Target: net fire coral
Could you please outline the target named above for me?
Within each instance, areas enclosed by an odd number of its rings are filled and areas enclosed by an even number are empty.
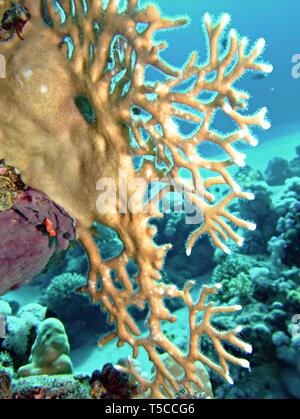
[[[228,364],[233,363],[248,368],[249,361],[231,355],[222,345],[226,341],[249,354],[252,348],[237,337],[242,329],[220,332],[212,326],[211,319],[215,314],[238,311],[240,306],[217,307],[206,299],[218,291],[218,287],[205,287],[195,302],[190,291],[196,283],[189,281],[184,290],[162,283],[160,274],[169,245],[157,247],[152,240],[157,231],[148,222],[154,217],[162,217],[157,204],[171,184],[175,187],[184,186],[185,196],[203,215],[203,220],[189,238],[186,247],[189,256],[198,238],[207,232],[215,245],[229,254],[228,239],[241,245],[243,241],[234,227],[254,229],[254,225],[230,213],[228,206],[236,198],[252,200],[254,195],[241,189],[228,169],[233,165],[244,166],[246,157],[233,146],[240,141],[252,146],[258,145],[250,127],[269,128],[265,107],[253,114],[246,114],[249,94],[236,88],[236,82],[246,71],[271,72],[273,68],[259,58],[265,46],[263,38],[248,50],[246,38],[240,38],[235,30],[225,31],[231,18],[226,14],[215,22],[207,13],[204,18],[209,43],[207,61],[201,62],[198,52],[193,52],[182,68],[175,68],[163,60],[161,53],[168,45],[164,42],[155,41],[153,36],[158,30],[176,28],[187,24],[187,18],[169,19],[163,17],[157,7],[149,4],[140,9],[137,0],[103,2],[99,0],[49,1],[26,0],[24,4],[32,15],[23,32],[24,42],[16,38],[0,45],[0,52],[7,57],[8,74],[0,93],[0,157],[19,170],[25,183],[45,193],[55,202],[60,205],[76,220],[78,236],[86,250],[90,261],[88,284],[82,291],[87,293],[109,313],[110,321],[116,325],[117,345],[130,344],[135,358],[145,348],[155,369],[152,379],[144,379],[134,368],[132,362],[124,369],[134,375],[144,392],[150,390],[151,397],[173,397],[182,385],[191,393],[194,386],[203,391],[204,385],[197,371],[197,361],[211,368],[231,383]],[[118,181],[119,173],[125,173],[128,179],[135,179],[137,175],[133,159],[138,156],[141,163],[137,176],[148,183],[160,178],[162,186],[159,197],[152,197],[150,212],[120,211],[124,204]],[[176,321],[164,304],[165,298],[182,298],[189,312],[189,346],[184,354],[163,334],[162,323]],[[124,250],[120,256],[110,261],[102,261],[90,231],[91,224],[95,220],[116,230],[124,244]],[[104,178],[112,180],[116,186],[118,199],[115,207],[99,214],[96,207],[98,195],[97,183]],[[150,307],[147,322],[148,333],[144,337],[127,309],[132,306],[141,308]],[[224,112],[234,123],[236,128],[232,132],[222,133],[213,129],[213,120],[217,111]],[[203,157],[197,148],[205,142],[209,142],[221,148],[226,156],[223,160],[210,160]],[[210,338],[218,356],[218,362],[211,361],[201,351],[201,339],[205,335]],[[159,348],[168,353],[182,371],[181,377],[173,376],[160,355]],[[128,192],[136,207],[143,207],[144,190]],[[196,128],[190,136],[183,136],[178,121],[191,122]],[[145,75],[149,66],[159,70],[162,79],[150,82]],[[76,103],[80,96],[85,98],[91,111],[84,117]],[[216,186],[227,188],[227,194],[217,202],[212,190]],[[133,279],[126,268],[131,259],[138,265],[138,273]],[[191,174],[191,181],[187,182],[180,176],[183,168]],[[210,92],[210,100],[200,98],[203,92]],[[221,48],[222,41],[227,38],[227,47]],[[181,88],[186,81],[189,88]]]

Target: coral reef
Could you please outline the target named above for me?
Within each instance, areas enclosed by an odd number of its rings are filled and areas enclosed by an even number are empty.
[[[8,373],[3,371],[0,371],[0,400],[3,399],[10,399],[11,397],[11,379]]]
[[[40,299],[40,303],[47,307],[48,312],[53,316],[61,320],[66,328],[72,347],[78,346],[85,339],[87,334],[92,331],[96,331],[101,329],[102,333],[111,331],[112,327],[108,325],[106,315],[99,313],[99,307],[92,304],[88,297],[77,292],[78,289],[85,285],[86,281],[85,277],[79,274],[66,272],[51,279],[51,281],[44,294]]]
[[[31,400],[48,399],[52,400],[61,399],[89,399],[89,391],[88,386],[82,385],[80,381],[70,375],[47,376],[43,375],[41,376],[27,377],[23,377],[13,380],[13,388],[11,398],[17,400],[22,399]]]
[[[55,313],[62,322],[65,323],[72,320],[75,321],[78,314],[78,307],[80,307],[81,314],[83,318],[87,316],[82,315],[82,313],[91,307],[89,299],[75,291],[85,284],[85,279],[82,275],[69,273],[66,273],[53,278],[46,290],[45,295],[41,297],[41,303],[48,307],[49,312]]]
[[[195,227],[186,223],[187,215],[184,211],[180,213],[175,213],[165,214],[164,219],[153,220],[152,224],[158,227],[157,234],[154,241],[159,245],[169,242],[172,246],[165,261],[164,268],[164,272],[169,281],[172,282],[172,278],[176,278],[176,283],[179,287],[183,288],[187,278],[193,279],[211,271],[213,267],[213,261],[214,249],[206,235],[198,241],[197,245],[190,256],[187,255],[185,249],[185,243]]]
[[[137,384],[129,375],[119,371],[110,364],[105,364],[101,372],[95,370],[89,382],[91,389],[90,394],[93,399],[128,399],[133,397],[138,394],[139,389]]]
[[[220,380],[217,374],[211,374],[210,381],[206,370],[202,369],[201,381],[205,384],[206,392],[193,391],[189,392],[183,387],[174,396],[179,399],[192,398],[208,398],[214,393],[214,398],[255,399],[300,399],[299,388],[300,373],[299,368],[300,344],[298,335],[299,329],[293,319],[295,313],[300,313],[300,272],[295,263],[291,266],[286,265],[286,247],[289,242],[287,233],[293,226],[280,220],[297,213],[294,209],[299,199],[298,179],[291,177],[279,188],[268,187],[267,201],[277,221],[273,226],[272,237],[262,251],[259,246],[254,255],[245,255],[241,251],[233,256],[216,255],[215,260],[216,265],[211,276],[212,281],[222,283],[222,290],[215,296],[220,303],[238,304],[242,300],[245,310],[225,316],[214,316],[213,325],[218,330],[227,330],[242,325],[243,329],[243,338],[253,345],[254,349],[251,359],[251,372],[237,368],[232,368],[231,375],[235,385],[229,386]],[[140,386],[134,387],[138,384],[132,377],[124,376],[119,366],[104,368],[104,377],[114,377],[115,388],[105,388],[102,379],[102,372],[97,371],[90,377],[59,376],[18,379],[14,376],[13,364],[9,353],[0,351],[0,370],[5,372],[5,377],[11,377],[11,398],[104,398],[138,397],[142,396]],[[188,349],[189,341],[185,335],[186,321],[182,320],[174,330],[164,324],[163,332],[174,345],[184,352]],[[182,372],[176,363],[168,353],[160,348],[161,356],[165,365],[170,369],[173,376],[180,380]],[[17,315],[19,310],[13,307],[13,303],[0,300],[0,312],[8,316]],[[202,353],[214,360],[214,349],[208,340],[204,338],[201,342]],[[264,184],[264,177],[249,168],[243,178],[251,178]],[[172,222],[167,217],[160,222],[159,229],[163,232],[169,229]],[[82,252],[77,248],[70,251],[74,258],[82,262]],[[68,306],[72,307],[78,296],[71,292],[67,296],[70,300]],[[109,249],[103,249],[105,253],[111,253],[110,244],[115,242],[113,238],[104,240]],[[78,265],[76,261],[72,264],[68,253],[66,260],[68,268]],[[121,360],[118,364],[125,369],[129,367],[128,361]],[[182,311],[177,307],[173,314],[182,319]],[[141,374],[144,372],[140,365],[135,364],[133,368]],[[282,252],[274,253],[276,242],[280,247],[282,242]],[[24,306],[21,312],[29,312],[34,310]],[[109,360],[103,357],[104,364]],[[61,265],[61,272],[66,268]],[[55,293],[58,299],[60,293]],[[59,281],[56,276],[57,287]],[[137,388],[138,395],[134,394]]]
[[[223,284],[223,292],[219,296],[220,301],[228,301],[232,304],[238,299],[244,301],[245,305],[244,311],[228,318],[217,318],[214,323],[217,327],[224,328],[229,326],[242,325],[244,335],[249,343],[253,344],[255,348],[252,358],[250,376],[236,369],[232,375],[236,385],[231,388],[226,388],[216,375],[212,376],[212,382],[216,398],[243,398],[247,399],[270,398],[300,398],[299,390],[300,386],[299,360],[300,350],[299,329],[295,320],[295,313],[300,313],[300,275],[298,259],[299,225],[298,221],[299,193],[299,178],[295,177],[291,169],[290,176],[282,182],[279,189],[264,186],[266,201],[271,211],[271,237],[263,249],[260,244],[253,246],[253,255],[244,255],[242,248],[232,261],[231,257],[226,260],[219,258],[217,267],[213,270],[212,279]],[[297,158],[288,162],[290,168],[296,167],[292,164]],[[259,181],[262,186],[264,177],[260,173]],[[208,345],[204,347],[209,355],[211,350]]]
[[[293,177],[300,177],[300,146],[297,146],[296,149],[296,156],[290,163],[290,169]]]
[[[18,376],[49,375],[54,375],[71,374],[73,369],[72,362],[69,356],[70,354],[70,348],[67,335],[66,335],[64,326],[59,320],[52,318],[48,318],[41,323],[37,336],[32,348],[29,360],[29,364],[21,367],[18,371]]]
[[[248,303],[251,296],[252,290],[252,284],[251,279],[249,273],[251,265],[242,259],[233,258],[229,258],[219,264],[214,270],[212,276],[212,281],[222,284],[222,292],[219,297],[221,300],[226,301],[232,303],[237,303],[239,302],[243,304]]]
[[[251,189],[255,196],[255,200],[250,202],[240,201],[238,207],[238,213],[244,218],[253,220],[258,228],[253,233],[246,232],[244,238],[244,244],[240,251],[245,254],[255,254],[259,253],[263,254],[267,254],[267,245],[274,232],[277,220],[277,215],[272,204],[272,193],[267,183],[261,180],[262,181],[252,181],[250,185],[247,181],[247,186]],[[268,222],[266,224],[266,218],[268,218]]]
[[[289,162],[287,160],[280,157],[275,157],[277,158],[274,158],[269,161],[268,166],[265,172],[265,178],[267,183],[271,186],[275,186],[282,185],[285,181],[287,179],[291,176],[292,172],[290,168]]]
[[[209,44],[206,62],[200,62],[199,52],[193,52],[183,67],[177,69],[166,63],[160,54],[168,44],[154,40],[155,31],[180,27],[188,22],[185,18],[171,20],[163,17],[157,7],[149,4],[140,10],[137,0],[128,0],[121,11],[119,0],[110,0],[106,6],[100,1],[60,1],[60,9],[51,1],[26,0],[24,4],[33,16],[24,29],[25,43],[16,37],[0,45],[0,52],[7,57],[8,73],[0,93],[0,154],[5,161],[18,169],[25,183],[46,194],[54,202],[60,205],[77,221],[77,235],[87,252],[90,264],[87,287],[81,288],[109,314],[110,322],[115,324],[119,347],[128,342],[137,358],[140,349],[146,350],[155,368],[152,380],[145,380],[131,365],[123,371],[129,372],[152,397],[174,397],[182,384],[191,395],[194,384],[201,391],[204,385],[197,373],[196,363],[200,361],[230,383],[229,362],[248,368],[249,362],[231,354],[222,346],[226,341],[243,351],[250,352],[251,347],[238,338],[239,328],[221,332],[211,324],[216,314],[240,311],[240,306],[217,307],[208,299],[217,293],[219,287],[205,286],[195,300],[190,292],[196,283],[189,281],[181,291],[174,285],[167,285],[160,280],[166,252],[171,249],[169,245],[157,246],[152,242],[157,230],[148,224],[151,218],[163,216],[155,204],[173,188],[184,189],[186,199],[203,215],[185,244],[189,256],[197,240],[204,234],[208,234],[216,246],[229,253],[229,247],[225,244],[230,238],[240,246],[243,241],[233,227],[254,229],[255,225],[231,213],[227,207],[237,198],[253,200],[253,194],[242,190],[228,170],[232,165],[244,166],[245,155],[233,147],[238,140],[254,147],[257,143],[251,132],[252,127],[270,128],[265,107],[253,114],[246,114],[250,94],[236,88],[236,83],[247,71],[272,72],[272,67],[259,59],[266,43],[261,39],[248,51],[247,38],[240,38],[236,31],[225,32],[230,19],[227,14],[215,22],[207,13],[204,18]],[[190,342],[188,352],[180,351],[162,332],[162,322],[177,322],[163,303],[165,298],[181,298],[188,309]],[[95,220],[116,231],[124,246],[122,253],[110,261],[103,260],[89,229]],[[148,334],[143,336],[128,310],[132,305],[142,309],[147,305],[149,309],[147,320]],[[217,146],[226,154],[225,159],[217,161],[203,158],[198,147],[207,141]],[[212,127],[216,111],[222,111],[233,123],[233,130],[223,134]],[[164,365],[158,347],[168,353],[183,371],[181,378],[173,376]],[[209,336],[219,359],[215,363],[200,351],[203,334]],[[162,186],[161,192],[151,197],[145,212],[144,194],[150,182],[158,179]],[[102,187],[105,178],[116,191],[117,200],[104,198]],[[190,122],[195,128],[187,138],[180,131],[178,120]],[[147,66],[152,66],[162,74],[161,79],[152,81],[146,79]],[[139,270],[133,278],[128,274],[127,265],[133,259]],[[211,189],[219,185],[226,194],[216,201]],[[193,176],[187,183],[180,175],[183,168]],[[134,158],[139,158],[138,176],[140,181],[137,185]],[[228,47],[219,48],[224,36],[228,36]],[[120,178],[135,184],[126,187]],[[200,96],[204,92],[211,94],[209,99]],[[85,111],[81,104],[85,96]],[[188,88],[181,87],[187,81]]]
[[[269,244],[269,248],[274,258],[274,254],[276,254],[277,259],[280,258],[282,263],[290,267],[296,266],[300,266],[299,258],[300,244],[300,177],[293,177],[286,180],[283,191],[278,198],[277,207],[278,221],[276,227],[276,234],[273,239]]]
[[[104,365],[102,371],[95,370],[91,376],[85,375],[70,375],[66,374],[54,375],[42,375],[21,377],[16,375],[12,369],[5,367],[3,360],[0,359],[0,400],[5,399],[108,399],[127,399],[139,396],[139,387],[135,380],[130,376],[116,369],[110,364]]]
[[[30,353],[32,345],[35,339],[38,328],[41,322],[45,319],[46,311],[46,307],[36,304],[30,304],[23,307],[15,314],[12,314],[10,304],[4,301],[1,301],[0,308],[0,314],[6,315],[6,336],[2,344],[2,348],[13,356],[13,360],[15,368],[18,368],[26,362]]]
[[[251,399],[274,398],[299,398],[299,382],[300,376],[298,366],[300,349],[299,338],[293,335],[293,328],[296,324],[292,322],[294,314],[300,310],[299,302],[291,301],[288,297],[291,291],[295,289],[300,279],[298,270],[292,276],[286,268],[278,270],[274,268],[271,261],[267,260],[260,261],[252,257],[252,267],[250,271],[250,277],[252,281],[252,291],[248,296],[248,300],[244,311],[226,320],[221,318],[217,319],[215,325],[223,328],[240,324],[243,328],[243,332],[248,342],[252,343],[255,348],[252,357],[250,376],[236,369],[233,374],[235,386],[231,388],[225,387],[216,376],[211,377],[216,398],[236,398]],[[231,296],[230,292],[223,295],[225,299]],[[244,256],[238,256],[243,260]],[[206,349],[209,354],[209,348]]]

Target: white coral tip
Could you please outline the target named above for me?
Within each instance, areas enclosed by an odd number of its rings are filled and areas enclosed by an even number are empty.
[[[250,200],[251,201],[255,200],[255,195],[253,193],[249,192],[250,193],[246,193],[246,199]]]
[[[243,37],[241,41],[241,43],[244,47],[245,46],[248,44],[248,40],[247,37]]]
[[[265,117],[268,111],[267,107],[263,107],[260,111],[260,114],[262,118],[266,118]]]
[[[245,161],[247,156],[245,154],[241,153],[240,152],[237,156],[236,154],[235,160],[234,160],[237,165],[242,168],[244,168],[246,165]]]
[[[257,229],[257,225],[254,223],[249,223],[251,222],[247,223],[247,228],[251,231],[255,231]]]
[[[240,311],[244,308],[240,305],[235,305],[237,306],[234,306],[235,311]]]
[[[230,37],[233,38],[237,38],[237,34],[235,29],[231,29],[230,32]]]
[[[230,14],[226,13],[222,16],[222,24],[225,26],[229,24],[231,20],[231,18]]]
[[[248,360],[242,359],[241,362],[241,367],[248,369],[250,369],[250,362]]]
[[[223,111],[228,114],[231,112],[232,112],[233,109],[232,108],[228,103],[225,103],[223,106]]]
[[[259,143],[259,142],[255,137],[251,136],[249,138],[249,143],[252,147],[256,147]]]
[[[231,255],[232,253],[232,252],[228,247],[224,245],[223,248],[224,252],[228,255]]]
[[[271,123],[269,121],[265,120],[263,120],[261,125],[264,130],[269,130],[271,127]]]
[[[239,327],[238,325],[235,329],[235,334],[239,334],[243,331],[243,327],[239,325]]]
[[[245,241],[244,238],[240,237],[239,236],[237,243],[238,246],[241,247],[243,246]]]
[[[204,18],[205,23],[209,25],[210,23],[211,25],[211,16],[207,13],[205,13]]]
[[[251,354],[253,351],[252,345],[248,344],[245,344],[245,345],[244,349],[246,353]]]
[[[186,250],[186,254],[188,257],[191,256],[192,249],[191,248],[187,248]]]
[[[266,130],[270,129],[271,127],[271,123],[266,119],[266,115],[268,111],[269,110],[265,107],[263,108],[262,108],[259,114],[260,122],[262,128]]]
[[[230,385],[234,385],[234,382],[232,378],[228,375],[228,376],[225,377],[227,381]]]
[[[242,190],[240,185],[236,184],[233,186],[233,191],[236,193],[240,193]],[[246,167],[244,166],[239,166],[242,167]]]
[[[260,38],[257,43],[256,47],[259,53],[261,53],[265,47],[266,43],[266,42],[264,38]]]
[[[261,68],[263,72],[268,74],[272,73],[274,68],[273,67],[271,64],[263,64],[262,63]]]

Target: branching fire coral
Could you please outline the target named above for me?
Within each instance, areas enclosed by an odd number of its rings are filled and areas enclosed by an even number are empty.
[[[165,62],[160,54],[168,44],[156,41],[153,36],[158,30],[175,28],[187,24],[186,18],[172,20],[162,17],[157,7],[149,4],[140,9],[137,0],[103,2],[99,0],[46,1],[28,0],[23,2],[33,17],[24,29],[24,43],[16,38],[0,46],[0,52],[7,56],[8,74],[0,93],[0,157],[19,170],[25,183],[41,190],[76,219],[78,236],[88,253],[90,264],[88,286],[81,290],[90,294],[95,302],[101,302],[116,327],[119,347],[127,342],[133,349],[134,358],[144,347],[156,370],[150,381],[141,377],[130,362],[128,371],[136,377],[143,391],[150,389],[152,397],[173,397],[181,385],[192,393],[192,384],[202,390],[203,384],[197,372],[197,361],[214,370],[231,383],[228,362],[248,368],[248,361],[232,356],[224,348],[223,343],[227,342],[248,353],[252,349],[237,337],[240,329],[221,333],[212,326],[211,317],[216,314],[237,311],[240,307],[215,307],[206,297],[217,292],[218,287],[205,287],[195,303],[190,292],[195,283],[189,281],[183,290],[162,283],[160,274],[169,245],[158,247],[152,242],[157,230],[148,223],[154,217],[162,217],[157,204],[172,183],[173,188],[184,188],[185,198],[203,213],[203,220],[188,240],[187,253],[191,252],[196,240],[207,232],[215,244],[229,254],[229,248],[225,244],[230,238],[241,246],[242,242],[234,227],[253,229],[254,225],[231,214],[227,208],[234,198],[253,199],[253,194],[242,191],[229,172],[231,165],[244,166],[245,156],[233,146],[238,141],[254,146],[258,143],[249,129],[253,126],[269,128],[265,108],[250,116],[245,113],[250,95],[236,88],[235,83],[247,71],[271,72],[272,68],[259,59],[265,44],[262,38],[248,51],[246,38],[240,38],[235,31],[225,32],[230,19],[226,14],[216,22],[207,14],[204,19],[209,43],[207,61],[201,64],[198,52],[193,52],[184,66],[177,69]],[[183,298],[189,312],[189,347],[184,354],[163,334],[162,323],[176,321],[164,305],[164,298]],[[116,230],[124,244],[124,250],[119,257],[109,261],[102,261],[89,229],[95,220]],[[159,178],[162,186],[160,193],[149,202],[148,212],[144,211],[144,187],[136,183],[125,198],[121,176],[131,181],[137,177],[133,159],[138,156],[141,160],[138,177],[147,183]],[[100,179],[108,179],[115,188],[117,200],[109,199],[105,211],[99,211]],[[149,307],[147,323],[149,334],[144,337],[128,311],[134,305],[140,308]],[[216,111],[225,113],[236,124],[233,132],[221,133],[212,127]],[[226,154],[225,159],[219,161],[202,158],[199,148],[205,141],[215,144]],[[220,362],[214,363],[201,353],[201,338],[207,334],[214,346]],[[168,353],[183,371],[182,377],[174,377],[159,356],[159,347]],[[228,194],[217,203],[211,189],[219,185],[228,189]],[[193,123],[196,127],[190,136],[182,135],[178,121]],[[157,81],[146,80],[148,67],[156,68],[162,77]],[[138,273],[133,279],[126,268],[131,259],[138,265]],[[90,115],[83,115],[77,102],[81,96],[89,106]],[[180,175],[183,168],[193,176],[189,183]],[[229,41],[224,49],[222,41],[227,37]],[[204,99],[201,93],[209,93],[209,99]]]

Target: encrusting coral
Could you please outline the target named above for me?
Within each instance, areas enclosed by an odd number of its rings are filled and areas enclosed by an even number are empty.
[[[173,397],[182,385],[192,394],[192,384],[202,390],[204,386],[196,373],[197,360],[214,370],[231,383],[228,362],[248,368],[249,362],[229,354],[221,344],[226,341],[248,353],[252,348],[237,337],[241,329],[220,332],[212,326],[211,319],[215,314],[239,311],[240,306],[216,307],[206,298],[217,293],[219,287],[204,287],[195,303],[191,295],[195,282],[188,282],[183,290],[160,282],[160,272],[169,246],[155,246],[153,240],[156,230],[149,224],[150,218],[163,216],[157,207],[158,200],[172,188],[184,188],[186,199],[203,213],[203,220],[187,241],[187,255],[201,235],[208,233],[215,245],[230,253],[225,243],[230,239],[241,245],[242,241],[230,224],[254,230],[254,225],[231,214],[226,208],[235,198],[253,199],[253,193],[243,192],[228,170],[232,165],[244,166],[245,156],[233,147],[239,140],[255,147],[257,143],[250,130],[251,126],[269,128],[265,108],[250,116],[245,113],[250,95],[235,88],[236,81],[247,71],[270,72],[273,68],[259,59],[265,44],[262,38],[248,51],[246,38],[239,38],[236,31],[224,32],[230,20],[227,14],[214,23],[207,13],[204,19],[209,42],[207,62],[199,64],[198,52],[193,52],[184,66],[177,69],[165,63],[160,54],[168,44],[156,41],[152,37],[158,30],[175,28],[187,24],[186,18],[172,20],[162,17],[157,7],[149,4],[140,9],[137,0],[109,0],[105,6],[101,0],[47,1],[28,0],[23,3],[32,15],[23,32],[24,42],[15,37],[10,41],[0,44],[0,52],[7,58],[7,78],[1,81],[0,104],[0,153],[7,163],[17,168],[26,184],[44,192],[55,202],[63,207],[77,222],[77,233],[89,256],[90,266],[88,285],[82,291],[90,294],[95,302],[100,302],[110,316],[110,322],[115,323],[119,346],[128,343],[133,349],[134,358],[143,347],[155,367],[153,378],[147,381],[135,371],[131,362],[126,370],[135,377],[145,392],[150,388],[152,397]],[[166,338],[161,329],[162,322],[177,322],[164,305],[164,298],[183,298],[189,312],[189,348],[185,354]],[[110,261],[102,260],[89,229],[95,220],[115,230],[124,244],[124,250],[120,256]],[[144,337],[127,310],[132,304],[143,309],[146,303],[149,308],[147,323],[149,334]],[[206,141],[219,146],[227,156],[223,161],[204,159],[196,149]],[[217,110],[223,111],[237,127],[231,132],[222,134],[212,128],[214,116]],[[173,377],[160,358],[159,347],[166,351],[183,370],[182,377]],[[219,365],[201,354],[200,343],[203,334],[210,338],[218,355]],[[117,199],[109,199],[104,211],[98,211],[104,201],[99,193],[103,185],[100,179],[107,179],[115,188]],[[153,179],[161,179],[161,192],[148,202],[148,211],[144,210],[144,190]],[[161,81],[148,82],[145,72],[150,65],[163,74]],[[188,138],[180,132],[178,120],[193,123],[196,128]],[[220,185],[229,192],[216,203],[211,188]],[[129,276],[126,266],[133,259],[140,269],[134,278]],[[91,112],[80,112],[79,97],[84,98]],[[181,168],[191,172],[192,181],[186,183],[181,176]],[[134,182],[137,176],[133,156],[140,158],[139,182]],[[202,92],[210,92],[210,100],[200,98]],[[226,35],[229,39],[226,49],[220,47]],[[189,88],[181,88],[184,82],[190,83]],[[127,201],[123,193],[126,188],[128,192]]]

